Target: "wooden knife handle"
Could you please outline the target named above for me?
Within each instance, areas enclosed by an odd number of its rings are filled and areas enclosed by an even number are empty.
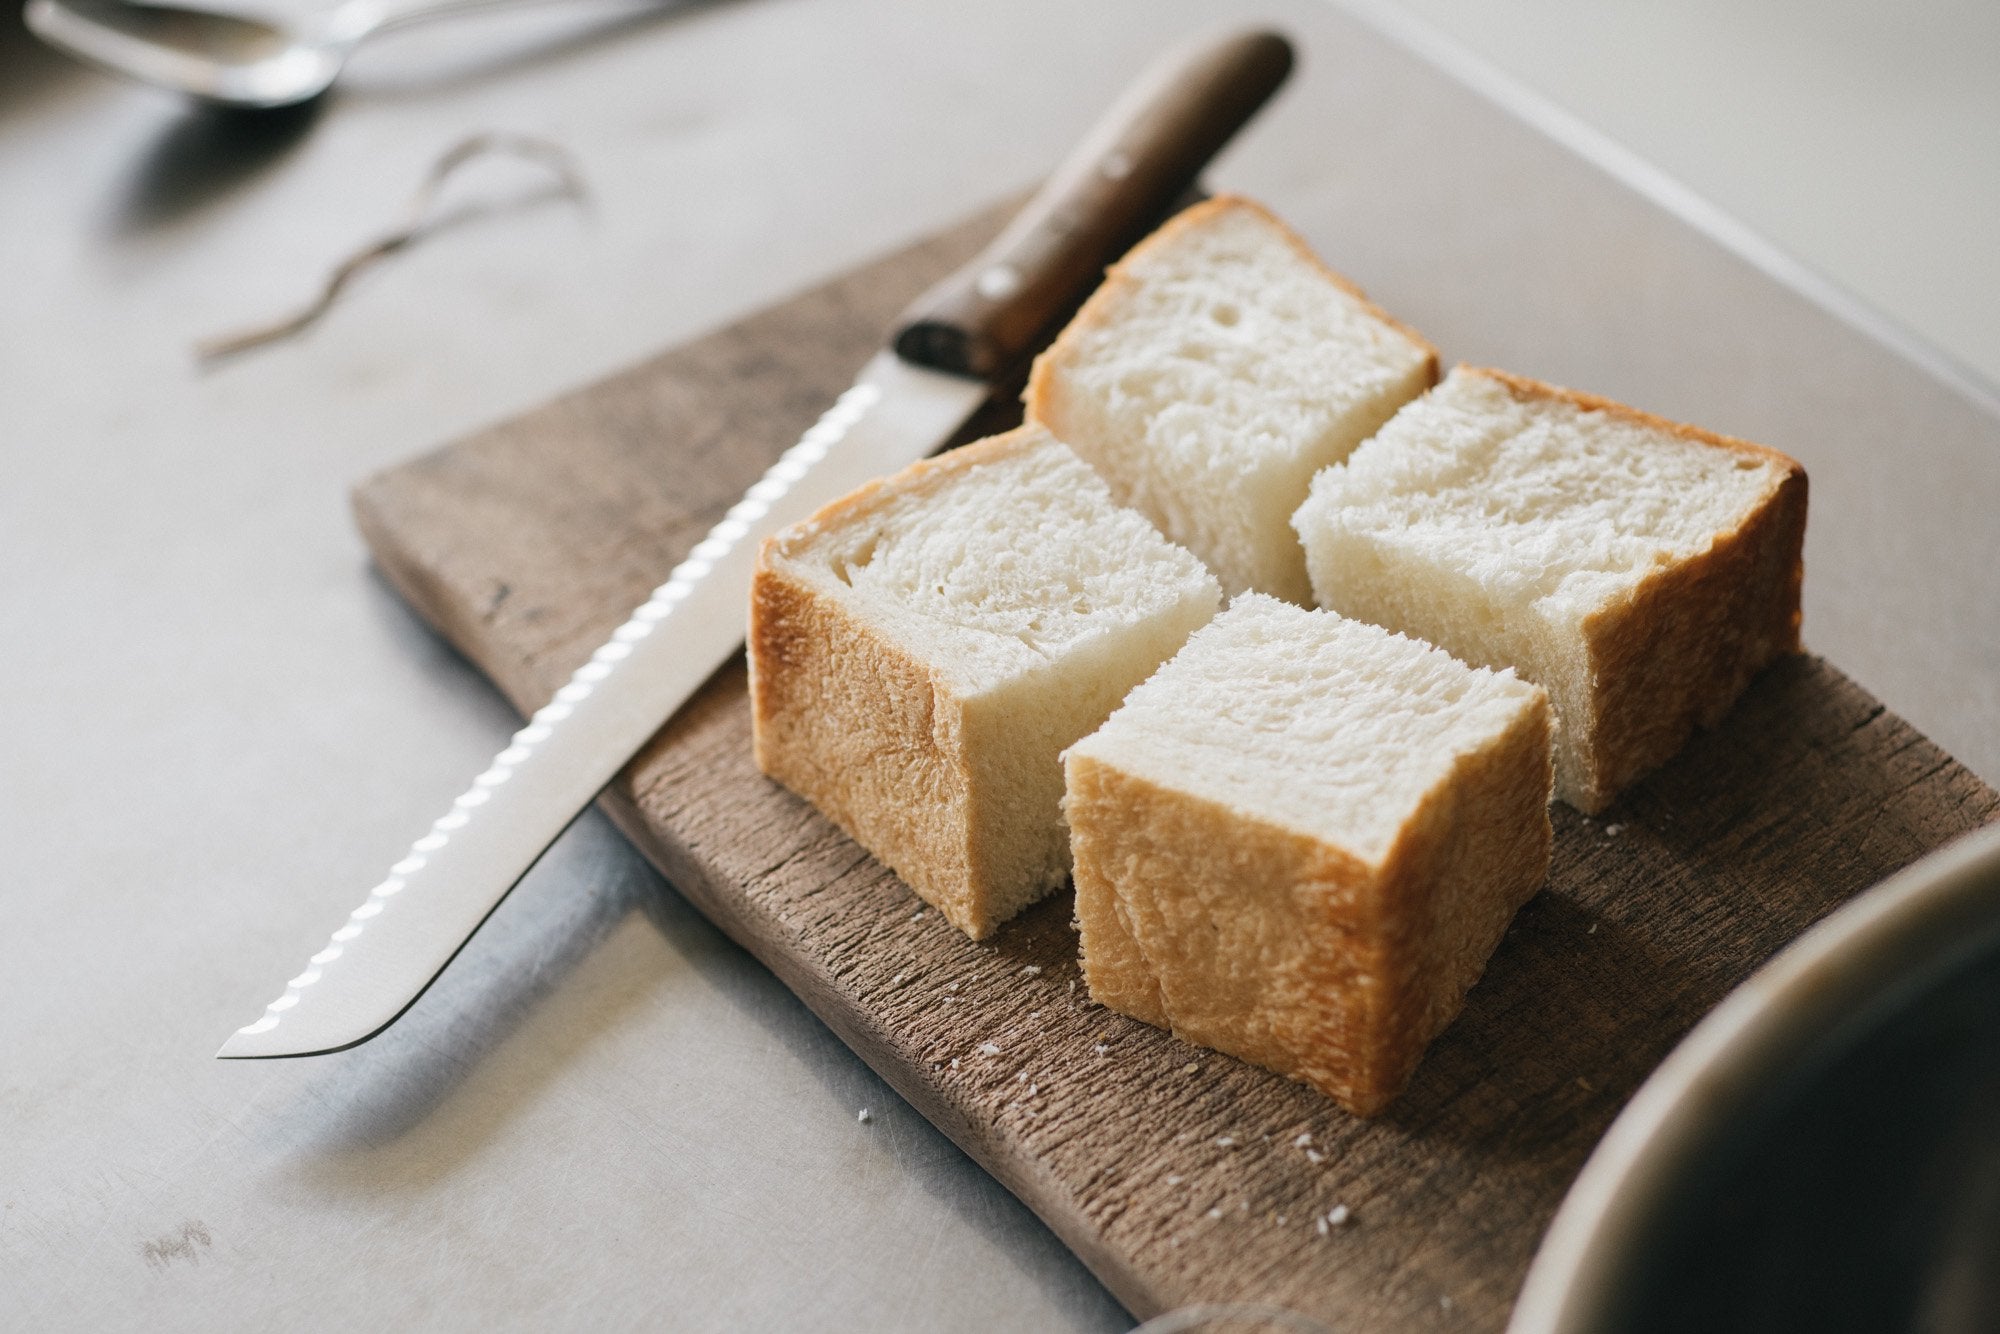
[[[1201,170],[1282,84],[1294,64],[1291,44],[1275,31],[1244,31],[1181,49],[1154,67],[1126,92],[999,236],[972,263],[926,293],[905,314],[893,345],[900,356],[919,365],[992,380],[1037,348],[1039,339],[1094,288],[1106,267],[1139,241],[1194,184]]]

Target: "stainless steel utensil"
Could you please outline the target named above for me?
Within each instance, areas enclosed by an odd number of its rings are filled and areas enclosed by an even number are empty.
[[[390,29],[471,11],[534,2],[521,0],[349,0],[323,13],[292,17],[256,15],[128,0],[29,0],[24,12],[27,26],[51,46],[108,72],[220,104],[248,108],[276,108],[304,102],[329,89],[354,49],[370,36]]]

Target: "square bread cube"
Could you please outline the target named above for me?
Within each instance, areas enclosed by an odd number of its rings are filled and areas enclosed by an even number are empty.
[[[1331,614],[1252,594],[1238,598],[1064,758],[1083,964],[1091,996],[1109,1007],[1315,1086],[1358,1116],[1378,1113],[1403,1089],[1428,1044],[1455,1016],[1517,910],[1545,882],[1550,856],[1551,717],[1544,691],[1509,674],[1468,667],[1430,645]]]
[[[754,578],[748,641],[756,759],[762,771],[811,802],[975,940],[1062,884],[1070,867],[1062,815],[1061,750],[1090,730],[1218,609],[1221,594],[1213,578],[1192,555],[1168,542],[1137,513],[1114,504],[1104,484],[1046,429],[1026,427],[923,462],[860,489],[765,543]]]
[[[1496,371],[1459,367],[1438,388],[1409,406],[1347,460],[1321,474],[1295,518],[1320,606],[1429,640],[1468,662],[1512,669],[1547,688],[1560,725],[1557,748],[1557,795],[1586,814],[1601,811],[1626,786],[1673,755],[1697,726],[1715,725],[1762,666],[1798,648],[1807,480],[1799,464],[1776,451],[1671,422],[1611,402]]]
[[[1288,525],[1317,470],[1340,459],[1437,378],[1437,357],[1430,344],[1371,304],[1359,289],[1323,264],[1303,241],[1263,208],[1245,199],[1221,195],[1180,213],[1122,259],[1053,345],[1036,360],[1026,395],[1030,419],[1046,424],[1106,479],[1116,500],[1141,510],[1170,538],[1206,561],[1230,596],[1253,588],[1306,605],[1311,593],[1302,552]]]

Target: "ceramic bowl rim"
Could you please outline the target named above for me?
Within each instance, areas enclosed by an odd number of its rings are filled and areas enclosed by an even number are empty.
[[[1881,882],[1820,922],[1758,969],[1690,1032],[1627,1104],[1586,1162],[1543,1237],[1507,1326],[1508,1334],[1595,1334],[1609,1328],[1637,1253],[1694,1162],[1724,1138],[1731,1124],[1771,1083],[1773,1075],[1864,1007],[1927,977],[1933,977],[2000,943],[2000,824],[1964,835]]]

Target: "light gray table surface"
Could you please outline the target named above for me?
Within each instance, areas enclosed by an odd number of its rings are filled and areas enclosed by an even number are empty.
[[[1807,639],[1981,774],[2000,775],[1999,416],[1982,389],[1910,361],[1341,12],[1315,3],[922,4],[912,0],[753,0],[653,11],[581,3],[383,42],[328,105],[283,118],[219,118],[73,68],[0,25],[0,683],[9,706],[0,797],[0,1327],[203,1330],[301,1326],[1112,1329],[1130,1319],[1030,1214],[902,1103],[760,968],[701,921],[594,815],[567,837],[418,1006],[386,1036],[351,1052],[302,1062],[225,1064],[210,1058],[502,742],[513,721],[501,700],[409,614],[370,570],[344,501],[359,478],[769,302],[1024,186],[1163,43],[1238,15],[1275,17],[1305,48],[1294,86],[1211,178],[1266,198],[1375,295],[1458,357],[1506,365],[1792,450],[1813,474]],[[189,341],[280,312],[306,294],[334,256],[394,224],[427,164],[460,136],[486,129],[533,131],[571,146],[593,193],[586,210],[552,199],[468,221],[372,274],[309,336],[202,373]],[[465,203],[519,196],[541,178],[495,162],[454,186]]]

